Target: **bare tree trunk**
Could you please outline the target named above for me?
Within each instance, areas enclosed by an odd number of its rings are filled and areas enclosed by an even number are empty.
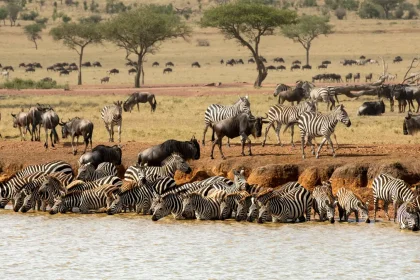
[[[37,45],[36,40],[33,40],[33,41],[35,45],[37,51]]]
[[[263,81],[264,81],[268,74],[266,69],[263,63],[260,59],[259,57],[255,57],[256,62],[258,71],[258,75],[256,80],[254,83],[254,87],[261,87]]]
[[[82,85],[82,62],[84,47],[81,47],[81,50],[79,56],[79,66],[78,81],[78,85]]]
[[[306,65],[309,65],[309,52],[310,48],[309,47],[304,49],[306,49]]]
[[[138,63],[137,67],[136,71],[137,70],[135,78],[135,88],[140,88],[140,80],[142,64],[142,58],[139,54],[138,56],[138,60],[137,64]]]
[[[144,80],[145,76],[143,64],[142,65],[141,69],[142,73],[142,85],[144,85]]]

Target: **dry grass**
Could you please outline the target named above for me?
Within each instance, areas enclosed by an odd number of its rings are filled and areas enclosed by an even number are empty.
[[[161,142],[168,139],[188,139],[194,134],[198,139],[202,139],[204,112],[208,104],[219,103],[229,104],[234,103],[238,98],[234,95],[225,95],[216,94],[211,96],[189,97],[157,96],[157,109],[155,113],[150,113],[150,106],[142,104],[139,113],[136,108],[132,113],[123,113],[123,129],[122,138],[123,142],[131,141],[148,142]],[[22,105],[26,111],[29,107],[37,102],[47,103],[54,107],[62,120],[67,120],[75,116],[83,117],[92,120],[95,126],[94,133],[94,142],[105,141],[109,138],[100,117],[100,111],[103,106],[117,100],[122,100],[121,96],[106,95],[102,97],[82,96],[6,96],[1,102],[2,121],[0,123],[0,131],[5,139],[19,141],[18,130],[13,128],[10,113],[17,113]],[[340,101],[344,104],[352,122],[352,126],[348,128],[339,123],[336,132],[339,143],[356,144],[420,144],[419,137],[403,136],[402,131],[403,114],[390,113],[388,103],[385,115],[376,117],[357,117],[357,109],[363,100],[353,101],[340,96]],[[256,115],[263,115],[276,100],[271,94],[262,93],[250,95],[252,112]],[[281,135],[284,145],[290,142],[289,132]],[[268,143],[271,144],[275,142],[274,130],[269,133]],[[321,111],[326,113],[325,104],[320,104]],[[211,140],[210,129],[206,139]],[[296,133],[295,139],[299,141],[299,134]],[[262,139],[253,141],[260,143]]]

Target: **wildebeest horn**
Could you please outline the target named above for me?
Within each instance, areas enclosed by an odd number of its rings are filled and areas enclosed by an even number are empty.
[[[11,113],[11,115],[12,117],[16,117],[16,114]]]
[[[66,124],[62,122],[57,123],[61,126],[64,126]]]

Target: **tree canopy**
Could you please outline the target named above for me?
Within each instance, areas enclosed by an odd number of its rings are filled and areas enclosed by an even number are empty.
[[[306,64],[309,65],[309,52],[311,45],[312,41],[320,35],[327,35],[333,33],[333,26],[328,23],[329,19],[325,17],[321,17],[313,15],[305,15],[300,17],[297,23],[283,27],[282,31],[285,36],[295,41],[300,43],[305,48],[306,52]]]
[[[12,26],[16,24],[16,21],[18,17],[19,12],[22,10],[22,6],[18,3],[13,1],[10,1],[7,5],[7,9],[10,22],[11,27]]]
[[[34,42],[36,48],[37,50],[37,42],[35,41],[42,39],[41,35],[40,34],[45,27],[45,25],[44,25],[36,23],[35,24],[31,24],[24,27],[24,32],[29,40],[33,42]]]
[[[8,17],[8,9],[7,11],[6,7],[0,7],[0,19],[1,21],[2,19],[5,26],[5,21]]]
[[[132,62],[130,55],[132,54],[137,56],[137,62],[135,82],[135,87],[140,87],[140,74],[143,70],[143,62],[147,54],[153,54],[158,51],[163,41],[180,37],[185,39],[191,35],[191,28],[172,10],[167,9],[167,6],[149,5],[140,5],[138,9],[133,10],[121,13],[107,22],[104,26],[104,34],[107,40],[112,42],[119,47],[125,49],[127,54],[126,59]]]
[[[239,1],[236,2],[214,7],[205,11],[201,21],[201,27],[213,27],[217,28],[224,34],[227,39],[234,39],[240,44],[248,48],[257,63],[258,75],[254,85],[259,87],[267,75],[267,71],[261,57],[259,46],[261,41],[262,36],[273,35],[277,27],[289,24],[294,23],[297,17],[294,11],[278,9],[255,1]]]
[[[63,23],[57,27],[51,29],[50,34],[54,40],[58,41],[62,41],[64,45],[71,49],[75,50],[79,56],[79,67],[78,84],[81,85],[82,83],[82,67],[81,67],[83,56],[84,49],[87,45],[92,44],[96,44],[101,43],[103,38],[99,24],[75,23]]]
[[[381,6],[383,9],[385,13],[385,16],[388,20],[390,11],[394,9],[399,5],[405,1],[406,0],[370,0],[374,3]]]

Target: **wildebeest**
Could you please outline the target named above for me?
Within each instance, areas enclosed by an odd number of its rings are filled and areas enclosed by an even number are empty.
[[[296,60],[291,63],[293,64],[301,64],[301,61],[297,60]]]
[[[25,137],[26,137],[27,130],[28,124],[28,113],[22,111],[17,114],[13,114],[12,112],[11,116],[13,117],[13,127],[15,128],[19,128],[19,129],[21,140],[26,141]]]
[[[327,60],[324,61],[323,60],[321,64],[326,65],[331,64],[331,61]]]
[[[93,65],[89,62],[84,62],[86,63],[82,63],[81,66],[84,67],[90,67]]]
[[[39,81],[46,82],[53,82],[53,79],[50,77],[46,77],[42,79]]]
[[[2,70],[13,71],[14,73],[14,70],[12,66],[6,66],[2,68]]]
[[[50,107],[50,108],[45,111],[41,116],[42,120],[42,126],[44,127],[45,131],[46,137],[44,145],[45,148],[48,148],[48,129],[52,130],[51,131],[50,134],[51,146],[55,148],[54,143],[58,143],[58,135],[55,129],[59,122],[59,118],[55,111]],[[53,137],[54,135],[54,139],[53,141]]]
[[[200,68],[201,67],[199,63],[200,62],[195,61],[197,62],[193,62],[191,66],[194,67]]]
[[[268,70],[276,70],[276,67],[272,65],[268,66],[265,68]]]
[[[224,60],[222,58],[220,61],[220,64],[224,64]]]
[[[161,163],[169,156],[173,153],[177,153],[182,156],[184,160],[192,159],[196,160],[200,159],[200,146],[197,140],[193,137],[190,141],[179,141],[171,139],[166,141],[161,144],[151,147],[143,151],[138,154],[138,164],[142,165],[146,164],[149,166],[161,166]]]
[[[358,112],[358,116],[367,115],[374,115],[372,116],[380,115],[384,113],[385,113],[385,105],[382,99],[381,101],[371,102],[365,102],[359,107]]]
[[[107,72],[110,74],[118,74],[119,72],[119,70],[114,68],[110,70]]]
[[[159,63],[155,61],[154,63],[153,61],[152,67],[158,67],[159,65]]]
[[[108,83],[110,79],[110,77],[105,77],[101,79],[101,84],[105,82],[106,83]]]
[[[280,65],[276,67],[276,70],[282,70],[280,71],[286,70],[286,67],[284,65]]]
[[[275,57],[273,61],[279,63],[285,63],[284,59],[280,57],[276,57],[276,59]]]
[[[293,105],[295,101],[299,104],[301,100],[306,98],[308,93],[306,91],[302,86],[305,84],[301,81],[297,81],[296,86],[295,88],[282,84],[277,84],[277,85],[273,93],[274,97],[279,96],[278,99],[278,103],[283,105],[284,101],[288,101],[292,103],[292,105]]]
[[[93,62],[92,66],[93,64],[93,67],[102,67],[101,63],[98,61],[94,62]]]
[[[391,92],[391,98],[398,101],[398,105],[400,113],[405,111],[405,108],[403,104],[404,101],[408,102],[409,108],[410,111],[412,107],[414,111],[414,106],[413,102],[414,96],[414,92],[409,90],[407,92],[407,86],[402,84],[398,84],[398,85],[393,86]]]
[[[398,63],[404,60],[402,58],[401,56],[396,56],[393,61],[393,63]]]
[[[31,107],[28,112],[27,121],[27,130],[30,132],[31,136],[31,141],[40,141],[40,131],[42,123],[42,115],[46,110],[50,109],[50,106],[42,106],[38,103],[36,107]],[[31,130],[29,126],[29,125],[32,125]],[[38,127],[38,132],[37,130]]]
[[[21,68],[21,67],[25,68],[26,67],[25,63],[20,63],[18,67]]]
[[[357,74],[354,74],[353,78],[354,82],[357,80],[361,81],[360,80],[360,73],[355,73]]]
[[[170,68],[166,68],[163,70],[163,74],[167,73],[171,73],[172,71],[172,69]]]
[[[249,58],[251,59],[248,59],[248,64],[251,63],[255,63],[255,60],[253,58]]]
[[[409,111],[407,115],[404,119],[403,124],[403,134],[406,135],[413,135],[419,131],[420,129],[420,115],[412,115],[411,111],[410,113]]]
[[[50,66],[46,68],[48,72],[49,71],[51,70],[52,71],[56,70],[54,68],[54,66]]]
[[[83,164],[91,163],[96,168],[101,163],[106,162],[110,162],[116,165],[121,165],[122,153],[121,147],[118,145],[110,146],[100,145],[99,145],[94,148],[93,147],[92,152],[90,152],[86,153],[80,157],[78,162],[79,166]]]
[[[167,62],[165,65],[165,67],[174,67],[174,63],[170,62]]]
[[[127,112],[127,111],[131,112],[133,108],[136,104],[139,112],[139,103],[149,103],[151,107],[151,112],[154,112],[156,109],[157,102],[154,94],[146,92],[134,92],[124,101],[123,106],[124,111]]]
[[[132,68],[128,70],[128,74],[130,75],[134,73],[137,73],[137,70],[134,68]]]
[[[303,65],[302,68],[302,70],[308,69],[311,70],[312,68],[312,66],[308,65]]]
[[[69,75],[70,72],[67,70],[61,70],[59,74],[59,76],[65,75]]]
[[[235,61],[237,62],[235,63],[240,64],[244,64],[243,60],[241,59],[239,59]]]
[[[296,65],[292,65],[291,67],[291,71],[295,70],[296,69],[300,69],[301,68],[300,65],[294,64]]]
[[[226,67],[227,65],[234,66],[236,63],[237,62],[233,59],[229,60],[227,60],[226,63]]]
[[[83,153],[86,153],[86,149],[90,141],[91,150],[92,148],[92,138],[94,125],[91,121],[86,119],[81,119],[76,117],[66,122],[60,122],[59,124],[62,128],[62,138],[64,139],[71,135],[71,144],[74,156],[77,152],[78,142],[79,136],[83,136],[85,144],[85,149]],[[74,139],[76,136],[76,146],[74,149]]]
[[[345,76],[346,82],[352,81],[350,80],[353,78],[353,74],[352,73],[349,73]]]
[[[35,72],[35,68],[29,67],[31,68],[26,68],[25,70],[26,74],[28,72]]]
[[[379,98],[383,97],[388,99],[390,102],[390,111],[393,112],[394,110],[394,100],[392,94],[392,87],[394,86],[381,84],[377,89],[377,93],[378,97]]]
[[[124,65],[129,66],[133,66],[133,67],[138,65],[138,63],[136,62],[130,61],[128,62]]]
[[[211,159],[214,159],[213,154],[214,148],[217,143],[220,153],[223,159],[225,159],[222,149],[222,140],[225,136],[231,139],[241,136],[242,151],[241,153],[244,157],[244,150],[245,142],[249,143],[248,144],[249,150],[249,155],[252,155],[251,148],[251,141],[248,136],[252,134],[255,137],[260,137],[262,134],[262,127],[263,123],[268,123],[264,120],[268,118],[250,116],[248,113],[242,113],[234,117],[220,121],[213,126],[213,130],[212,139],[213,143],[211,151]],[[216,133],[216,138],[214,137]]]
[[[370,81],[372,81],[373,74],[371,73],[370,73],[365,76],[365,80],[367,83],[368,79]]]
[[[317,68],[320,69],[326,69],[327,68],[327,64],[320,64],[322,65],[318,65]]]

